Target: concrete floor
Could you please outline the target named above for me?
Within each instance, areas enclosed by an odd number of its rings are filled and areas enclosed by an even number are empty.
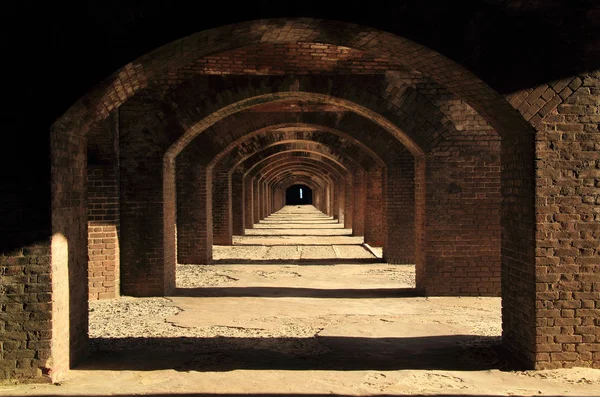
[[[561,395],[600,396],[600,370],[579,368],[547,371],[518,371],[511,368],[500,350],[501,319],[499,298],[427,298],[414,295],[414,266],[393,266],[379,263],[314,265],[298,264],[277,265],[267,261],[263,263],[200,266],[182,264],[177,267],[177,295],[165,298],[123,298],[90,303],[90,336],[95,352],[88,361],[75,368],[60,385],[24,385],[0,387],[0,396],[57,395],[101,396],[114,395],[261,396],[435,395],[502,396]]]
[[[246,229],[246,235],[234,237],[232,246],[213,246],[213,258],[217,264],[230,263],[261,263],[270,262],[279,264],[286,263],[306,263],[310,262],[322,264],[347,263],[377,263],[381,262],[380,258],[365,244],[362,236],[352,236],[352,229],[346,229],[336,220],[322,213],[312,206],[288,206],[255,224],[253,229]]]

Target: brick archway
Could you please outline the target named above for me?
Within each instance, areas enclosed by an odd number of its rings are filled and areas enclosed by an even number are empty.
[[[301,19],[251,22],[205,32],[166,46],[126,66],[75,104],[54,124],[51,135],[53,172],[52,177],[52,263],[53,316],[56,321],[52,327],[54,371],[57,377],[85,353],[85,324],[87,320],[84,308],[85,289],[78,280],[85,279],[85,252],[81,248],[87,241],[84,203],[85,187],[82,179],[85,171],[85,135],[92,123],[107,118],[109,114],[147,85],[149,80],[159,75],[169,67],[184,65],[202,55],[242,47],[265,39],[274,42],[320,42],[357,48],[371,54],[385,55],[407,68],[420,70],[465,101],[493,126],[502,138],[503,234],[503,254],[504,341],[507,347],[530,366],[552,366],[551,362],[568,365],[560,356],[542,355],[543,343],[537,340],[538,326],[533,319],[550,320],[552,313],[542,313],[535,303],[553,299],[537,297],[536,287],[548,288],[552,280],[546,281],[542,275],[544,263],[536,255],[535,163],[534,128],[526,120],[537,116],[536,126],[543,116],[525,105],[520,113],[483,82],[451,61],[419,45],[393,35],[358,26],[342,23]],[[211,118],[202,118],[193,126],[184,125],[186,136],[167,150],[162,169],[164,175],[174,174],[174,156],[202,129],[230,114],[266,101],[294,98],[307,99],[301,91],[256,96],[231,103],[216,103]],[[425,197],[425,164],[420,147],[385,117],[359,104],[324,96],[321,101],[361,112],[384,128],[398,132],[397,136],[417,158],[415,173],[415,191]],[[163,186],[164,236],[172,234],[175,219],[169,217],[173,209],[167,206],[175,201],[173,179],[165,178]],[[161,254],[149,258],[158,262],[174,254],[174,245],[166,239]],[[416,223],[424,223],[425,209],[424,202],[416,202]],[[235,29],[241,29],[246,33],[232,36],[231,42],[216,39]],[[173,280],[171,274],[163,274],[159,288],[168,289]],[[536,106],[545,115],[560,104],[556,103],[547,108],[541,103]],[[296,36],[284,34],[290,23],[300,33]],[[328,30],[337,32],[346,27],[345,35],[328,35]],[[70,325],[70,334],[63,331],[67,321]],[[177,47],[186,48],[191,51],[174,52]],[[422,245],[424,236],[419,235],[416,240]],[[598,362],[595,358],[584,361],[589,364]],[[568,349],[557,341],[557,349]],[[514,103],[522,103],[521,98],[514,97]],[[315,99],[315,93],[307,98]],[[66,289],[72,293],[60,293]]]

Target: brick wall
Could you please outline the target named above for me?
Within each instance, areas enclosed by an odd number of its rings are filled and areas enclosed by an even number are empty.
[[[232,245],[233,226],[232,221],[232,182],[229,174],[229,170],[217,168],[213,170],[212,185],[212,213],[213,235],[213,244],[218,245]]]
[[[366,200],[365,211],[368,211],[369,216],[365,216],[364,231],[365,242],[371,246],[382,247],[385,239],[384,232],[385,225],[384,220],[383,191],[383,174],[384,170],[370,170],[365,173],[366,183]]]
[[[535,312],[536,316],[535,341],[535,366],[541,369],[579,366],[600,367],[600,227],[600,73],[581,76],[581,85],[573,95],[551,112],[543,119],[536,137],[536,220],[537,226],[535,260]]]
[[[389,264],[413,264],[415,260],[414,252],[415,248],[414,229],[415,196],[414,183],[414,161],[412,157],[406,156],[392,164],[388,164],[386,168],[386,184],[384,194],[385,215],[387,219],[387,226],[383,249],[383,257]]]
[[[120,276],[119,231],[120,222],[119,199],[119,116],[118,112],[113,112],[110,117],[94,125],[88,133],[87,154],[88,152],[87,185],[88,250],[88,295],[90,300],[107,299],[119,296]]]
[[[244,184],[244,204],[245,208],[244,215],[245,219],[244,222],[244,226],[247,230],[253,228],[254,222],[254,197],[253,184],[251,179],[245,176],[243,184]]]
[[[187,264],[206,264],[212,261],[213,230],[212,219],[212,173],[206,166],[199,164],[189,157],[190,153],[184,151],[177,158],[176,163],[177,185],[177,239],[178,263]]]
[[[244,225],[246,217],[245,211],[246,211],[244,203],[245,195],[244,197],[243,173],[238,170],[231,173],[232,215],[232,231],[233,235],[244,235]]]
[[[88,207],[88,280],[89,284],[88,295],[90,300],[107,299],[119,296],[119,285],[120,281],[119,272],[119,241],[118,237],[119,229],[119,206],[117,170],[112,166],[96,166],[88,165],[87,189]]]
[[[354,204],[353,185],[353,181],[352,174],[349,173],[345,178],[345,189],[344,193],[345,199],[345,207],[344,211],[345,215],[344,220],[344,227],[352,229],[353,225],[353,208]]]
[[[165,172],[164,156],[168,143],[160,137],[163,131],[149,128],[141,121],[149,110],[135,101],[119,109],[119,126],[120,159],[119,168],[120,190],[120,261],[121,291],[122,295],[141,296],[159,296],[174,287],[174,264],[165,248],[174,249],[174,243],[165,232],[173,233],[173,229],[165,230],[168,213],[164,211],[169,208],[169,201],[173,204],[175,195],[172,176]]]
[[[426,179],[425,281],[426,294],[457,295],[500,295],[500,206],[501,202],[500,179],[500,137],[485,122],[476,118],[465,117],[459,130],[427,154]],[[467,108],[461,108],[465,115],[473,111]]]
[[[253,178],[251,181],[252,184],[253,198],[252,202],[253,206],[253,219],[255,223],[257,223],[261,220],[259,211],[260,203],[260,195],[259,186],[257,182],[257,178]]]
[[[353,231],[353,235],[358,236],[364,236],[365,220],[365,204],[366,200],[365,183],[365,172],[358,170],[353,177],[353,225],[352,224]]]
[[[6,380],[25,382],[50,382],[54,374],[51,373],[51,346],[53,338],[52,317],[51,262],[50,242],[0,254],[0,384]],[[68,328],[68,318],[62,325]],[[64,351],[68,352],[68,347],[63,345]],[[62,362],[64,367],[69,363]],[[63,338],[63,343],[69,343]],[[68,361],[68,357],[62,358]]]

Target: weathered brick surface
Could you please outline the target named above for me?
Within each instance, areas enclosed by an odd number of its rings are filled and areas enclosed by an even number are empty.
[[[119,231],[120,220],[119,201],[119,113],[114,111],[111,116],[102,122],[97,124],[89,131],[87,149],[88,156],[87,179],[88,254],[88,295],[90,300],[113,298],[119,296],[120,274]]]
[[[70,367],[83,359],[88,354],[88,315],[87,300],[88,296],[87,273],[87,239],[86,168],[87,158],[85,138],[73,131],[53,130],[51,134],[52,160],[52,236],[50,248],[52,274],[50,281],[41,282],[37,288],[27,289],[29,293],[51,293],[51,312],[39,316],[38,326],[32,326],[31,331],[46,330],[49,323],[52,328],[51,367],[48,373],[53,380],[60,378]],[[47,252],[43,246],[41,252]]]
[[[253,201],[252,199],[253,206],[253,210],[252,208],[254,222],[258,223],[261,220],[259,211],[260,203],[260,193],[259,186],[257,181],[257,177],[255,177],[251,179],[253,195]]]
[[[373,170],[365,173],[366,183],[366,209],[368,209],[369,215],[365,217],[365,228],[364,232],[365,242],[371,246],[382,247],[385,239],[384,232],[385,228],[383,194],[383,170]]]
[[[385,208],[384,213],[386,217],[387,230],[385,232],[383,250],[383,257],[388,263],[399,264],[415,264],[415,257],[414,252],[415,248],[414,233],[415,228],[414,217],[415,208],[414,171],[414,159],[406,155],[403,159],[399,159],[393,164],[388,164],[386,170],[385,187],[383,201]]]
[[[212,172],[206,166],[196,163],[185,150],[178,156],[176,164],[177,184],[177,237],[178,263],[187,264],[209,264],[212,259],[213,232],[212,217]]]
[[[163,215],[168,216],[165,205],[169,197],[173,200],[175,196],[174,192],[169,196],[169,191],[164,187],[170,176],[163,169],[167,142],[157,138],[159,131],[149,129],[142,123],[138,123],[138,117],[142,117],[146,113],[133,106],[121,108],[119,113],[120,123],[120,162],[119,166],[120,188],[120,215],[121,293],[125,295],[142,296],[164,295],[167,286],[173,281],[174,263],[166,262],[167,255],[165,241],[165,219]],[[175,188],[173,182],[171,189]]]
[[[52,296],[51,281],[52,277],[50,243],[49,241],[44,245],[25,247],[14,252],[0,255],[0,382],[10,380],[25,382],[49,382],[52,378],[50,371],[51,346],[53,338],[52,320]],[[64,325],[68,327],[68,318]]]
[[[600,249],[598,242],[600,237],[600,131],[600,73],[575,77],[563,90],[569,87],[575,92],[544,117],[536,135],[536,226],[535,309],[536,317],[535,338],[536,368],[551,368],[577,366],[592,366],[600,369]]]
[[[471,109],[460,103],[448,104],[453,108],[457,130],[427,154],[426,177],[425,272],[425,290],[427,294],[477,295],[500,296],[500,232],[501,183],[500,178],[500,138],[492,128]]]
[[[245,204],[245,195],[243,181],[243,173],[238,170],[231,173],[231,184],[232,188],[231,190],[232,212],[232,231],[233,235],[244,235],[244,225],[247,218],[245,212],[246,211]],[[275,209],[275,211],[281,208],[281,207]]]
[[[88,165],[88,174],[87,192],[88,202],[88,292],[90,300],[115,298],[119,295],[119,273],[120,269],[119,262],[119,206],[117,170],[112,166],[96,166]]]
[[[353,179],[351,173],[347,173],[345,176],[344,205],[344,227],[351,229],[353,226],[353,214],[354,216],[353,208],[354,204],[353,185]]]
[[[218,245],[231,245],[233,232],[232,213],[232,183],[229,170],[219,168],[213,170],[212,183],[212,214],[213,236],[213,244]],[[186,181],[181,182],[186,184]]]
[[[244,188],[244,209],[245,207],[244,216],[244,227],[248,229],[253,228],[254,223],[254,210],[253,212],[254,204],[254,195],[252,179],[246,176],[245,175],[243,180]]]
[[[366,203],[365,180],[365,172],[360,170],[353,175],[353,225],[353,235],[358,236],[363,236],[365,228],[365,207]],[[325,212],[323,208],[319,208],[324,212]]]

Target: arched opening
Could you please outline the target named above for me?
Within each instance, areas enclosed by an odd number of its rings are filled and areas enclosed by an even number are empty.
[[[285,205],[313,205],[312,189],[305,185],[294,185],[286,189],[286,198]]]
[[[201,151],[227,145],[222,138],[207,142],[194,154],[192,142],[201,142],[222,124],[230,124],[233,117],[258,117],[252,112],[259,108],[265,114],[276,113],[300,105],[317,107],[316,112],[326,111],[336,115],[350,114],[368,121],[367,129],[355,137],[378,150],[385,159],[386,168],[371,166],[364,178],[363,196],[351,201],[353,178],[340,175],[326,179],[307,166],[288,170],[282,167],[281,174],[257,175],[246,182],[250,190],[246,200],[251,208],[255,229],[275,229],[269,219],[276,195],[271,190],[279,184],[287,183],[299,175],[307,187],[311,181],[318,185],[328,214],[337,225],[334,232],[326,232],[329,238],[337,238],[348,218],[352,202],[364,203],[365,240],[369,239],[390,252],[402,242],[387,231],[395,229],[395,221],[401,217],[414,222],[418,282],[424,287],[439,274],[428,257],[435,251],[426,252],[423,238],[437,235],[424,233],[426,200],[425,177],[427,151],[435,147],[434,135],[441,139],[453,131],[447,131],[441,114],[426,101],[419,101],[425,108],[415,111],[411,106],[397,107],[394,102],[378,104],[378,96],[369,92],[370,87],[360,87],[348,82],[319,83],[319,78],[302,76],[298,77],[270,78],[252,77],[261,83],[241,83],[233,95],[221,97],[229,86],[236,86],[235,79],[225,83],[225,90],[211,92],[191,91],[185,83],[170,89],[165,101],[160,100],[161,120],[149,120],[141,135],[129,134],[122,144],[121,183],[125,184],[121,219],[123,236],[122,259],[124,263],[122,284],[125,294],[158,295],[175,291],[176,252],[184,246],[202,263],[210,263],[212,259],[212,202],[214,173],[209,164],[215,153]],[[459,277],[448,292],[459,293],[466,289]],[[333,245],[328,251],[332,258],[343,257],[342,249]],[[174,203],[180,203],[180,208],[189,208],[188,216],[177,215]],[[140,164],[156,173],[142,176],[137,168]],[[438,124],[430,125],[423,111],[433,115]],[[137,268],[148,273],[144,282],[140,282],[141,272],[133,272]],[[390,199],[402,197],[408,205],[399,205]],[[164,133],[168,137],[165,141],[152,136]],[[412,89],[406,89],[404,96],[413,97]],[[481,290],[477,287],[466,293],[477,294]],[[331,145],[331,156],[335,157],[336,145]],[[249,145],[238,150],[257,150]],[[150,144],[150,150],[139,151],[146,144]],[[377,129],[382,130],[388,135],[371,132]],[[355,159],[358,153],[343,154]],[[438,255],[443,261],[449,262],[446,255]],[[438,287],[437,281],[430,286],[432,291]],[[162,181],[162,188],[150,180]],[[179,186],[186,186],[189,190],[178,191]],[[153,163],[162,156],[162,165]],[[271,109],[263,109],[262,104],[269,104]],[[270,144],[258,141],[263,148]],[[144,244],[137,236],[144,235]],[[442,228],[438,237],[447,231]],[[403,207],[409,211],[401,215]],[[156,227],[162,221],[163,229]],[[397,114],[389,111],[397,108]],[[122,125],[131,125],[123,120]],[[229,183],[229,172],[225,180]],[[397,142],[401,148],[392,145]]]
[[[268,218],[288,202],[289,183],[304,185],[301,201],[310,199],[323,214],[323,224],[344,230],[350,214],[363,225],[365,240],[369,237],[383,245],[390,261],[412,260],[416,265],[417,285],[422,293],[445,295],[499,295],[502,270],[504,344],[514,355],[531,367],[576,362],[541,352],[540,321],[555,315],[540,311],[552,305],[551,270],[537,266],[553,265],[555,260],[538,260],[536,224],[548,219],[536,212],[534,129],[507,100],[453,61],[406,39],[368,28],[348,25],[344,31],[336,21],[276,20],[269,24],[246,23],[202,33],[164,47],[126,67],[71,108],[52,128],[53,232],[68,241],[68,253],[57,249],[52,255],[54,303],[52,317],[70,324],[54,324],[52,352],[54,377],[84,356],[87,344],[86,255],[97,250],[99,266],[116,266],[110,255],[119,255],[123,292],[137,296],[159,296],[175,292],[176,252],[184,239],[202,264],[212,260],[212,199],[215,174],[210,161],[238,137],[214,133],[234,117],[252,117],[252,132],[270,123],[264,119],[283,112],[293,113],[299,127],[322,117],[336,127],[353,117],[368,120],[362,135],[350,135],[381,157],[385,167],[370,163],[359,151],[349,152],[348,172],[330,177],[317,172],[329,169],[306,161],[295,168],[271,168],[263,174],[240,166],[220,171],[217,192],[227,199],[224,210],[234,206],[244,213],[241,231],[262,223],[263,229],[276,229]],[[257,68],[243,78],[208,57],[223,52],[284,44],[297,49],[320,51],[322,45],[341,54],[357,51],[355,60],[334,63],[343,65],[332,78],[330,64],[313,74],[314,62],[299,74],[284,68],[265,78]],[[97,171],[98,187],[110,186],[117,203],[104,201],[91,216],[83,198],[90,193],[85,154],[86,138],[106,120],[113,122],[97,135],[117,152],[110,168]],[[551,111],[530,92],[514,103],[535,103],[536,124]],[[240,159],[274,143],[259,140],[234,148]],[[394,251],[409,234],[414,241],[413,252]],[[186,153],[194,140],[212,136],[219,137],[203,142],[198,152]],[[190,207],[193,217],[177,216],[177,204]],[[373,59],[384,59],[379,75],[371,75]],[[344,257],[333,242],[329,251],[334,258]],[[108,288],[113,280],[108,280],[101,271],[97,281]],[[293,24],[302,36],[286,34]],[[225,39],[233,28],[238,32],[230,43]],[[213,77],[215,64],[226,77]],[[412,229],[407,234],[399,227],[398,220]],[[367,64],[369,73],[352,72]],[[179,195],[178,188],[184,185],[191,188]],[[333,146],[330,157],[343,152]],[[558,341],[552,352],[563,351]],[[309,134],[301,128],[293,134]],[[71,332],[58,332],[62,326]],[[188,231],[183,224],[191,220]],[[596,358],[584,362],[597,364]],[[541,90],[548,97],[554,94]]]

